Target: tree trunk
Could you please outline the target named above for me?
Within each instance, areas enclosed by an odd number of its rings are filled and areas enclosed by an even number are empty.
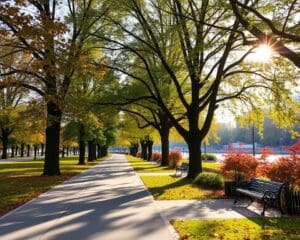
[[[25,143],[21,143],[20,156],[23,157],[24,157],[24,155]]]
[[[88,143],[88,162],[92,162],[93,160],[93,141],[89,140]]]
[[[141,140],[140,145],[141,143],[141,158],[145,160],[147,160],[148,155],[147,152],[147,144],[145,140]]]
[[[101,154],[101,148],[100,144],[97,144],[97,158],[101,158],[102,157]]]
[[[30,144],[27,144],[27,157],[30,157]]]
[[[93,160],[96,160],[97,158],[97,147],[96,143],[93,142],[92,149],[92,156]]]
[[[11,157],[12,159],[15,155],[15,146],[13,143],[11,146]]]
[[[194,137],[190,137],[189,141],[187,141],[189,152],[189,165],[188,178],[195,178],[198,174],[202,172],[201,152],[201,141],[200,141],[198,136],[196,135],[192,136]]]
[[[85,131],[84,126],[81,122],[79,125],[79,139],[78,137],[79,141],[79,160],[78,164],[80,165],[84,165],[85,163],[85,143],[84,139]],[[73,148],[74,156],[76,153],[75,147]]]
[[[130,155],[134,156],[135,158],[138,151],[138,145],[139,147],[138,143],[131,143],[130,150]]]
[[[136,157],[138,151],[138,147],[139,147],[138,143],[135,143],[133,147],[133,153],[134,155],[132,156]]]
[[[82,140],[80,140],[79,143],[79,160],[78,164],[80,165],[84,165],[85,163],[85,142]]]
[[[158,133],[160,133],[161,143],[161,153],[162,157],[161,162],[161,166],[168,166],[169,148],[169,134],[170,130],[167,126],[167,128],[163,129]]]
[[[101,146],[100,150],[101,154],[101,158],[102,157],[106,156],[108,152],[108,148],[105,146]]]
[[[106,146],[102,147],[101,151],[102,155],[102,157],[103,157],[107,156],[108,152],[108,148],[109,147]]]
[[[64,158],[65,154],[65,147],[63,145],[62,150],[62,158]]]
[[[2,128],[1,131],[2,136],[1,137],[3,148],[2,154],[1,158],[3,159],[7,159],[7,155],[8,143],[9,132]]]
[[[15,150],[15,154],[17,157],[18,153],[19,148],[17,144]]]
[[[37,144],[35,144],[33,145],[34,149],[34,160],[36,160],[38,147]]]
[[[67,147],[66,150],[66,155],[69,156],[69,147]]]
[[[44,143],[41,143],[41,156],[44,156]]]
[[[60,175],[59,158],[59,154],[60,132],[61,115],[62,115],[58,105],[52,102],[48,102],[50,103],[47,103],[47,117],[46,140],[46,146],[45,158],[43,175]]]
[[[155,143],[151,140],[149,139],[145,142],[147,142],[147,149],[148,151],[147,156],[147,160],[150,161],[152,160],[152,153],[153,143]]]

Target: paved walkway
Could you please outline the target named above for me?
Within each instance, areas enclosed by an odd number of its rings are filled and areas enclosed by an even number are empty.
[[[233,207],[233,199],[211,199],[207,200],[178,200],[160,201],[156,201],[157,206],[161,211],[164,217],[169,220],[176,219],[217,219],[238,218],[261,217],[262,205],[255,202],[248,206],[250,200],[239,200],[236,206],[237,207]],[[280,211],[272,208],[267,208],[265,215],[268,217],[280,217],[281,215]]]
[[[175,238],[171,230],[171,226],[162,217],[155,203],[149,193],[124,157],[121,155],[113,155],[112,157],[96,166],[56,187],[12,212],[0,218],[0,239],[11,240],[29,240],[33,239],[46,240],[82,240],[80,239],[88,240],[93,239],[102,240],[131,240],[135,239],[144,240],[167,240]]]

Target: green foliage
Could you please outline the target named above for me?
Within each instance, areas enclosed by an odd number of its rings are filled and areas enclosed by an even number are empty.
[[[217,159],[216,155],[209,153],[204,154],[206,153],[202,154],[201,155],[201,159],[205,161],[211,161],[216,162],[217,160]]]
[[[222,189],[224,186],[224,181],[222,176],[218,174],[210,172],[202,172],[194,179],[193,183],[198,185],[201,187],[208,189]]]

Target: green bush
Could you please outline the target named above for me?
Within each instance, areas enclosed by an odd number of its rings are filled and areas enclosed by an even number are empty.
[[[218,174],[210,172],[201,172],[194,180],[194,184],[196,184],[200,186],[201,187],[209,189],[222,189],[224,185],[224,181],[222,176]]]
[[[217,159],[216,155],[208,153],[203,153],[205,154],[201,154],[201,159],[204,160],[208,161],[212,161],[216,162],[217,160]]]

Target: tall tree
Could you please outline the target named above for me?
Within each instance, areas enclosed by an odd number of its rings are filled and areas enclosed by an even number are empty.
[[[46,139],[46,152],[43,175],[55,175],[60,174],[59,161],[59,148],[60,126],[62,114],[64,110],[64,103],[73,74],[75,69],[85,65],[80,57],[88,53],[88,49],[83,49],[90,36],[90,31],[97,32],[102,26],[101,22],[106,10],[105,2],[100,2],[96,0],[80,1],[71,0],[65,1],[51,0],[41,1],[13,0],[0,5],[0,31],[7,39],[2,46],[14,46],[12,53],[19,52],[30,56],[31,60],[27,62],[26,68],[18,68],[18,66],[7,66],[7,71],[1,75],[6,75],[20,73],[31,77],[29,83],[25,82],[23,86],[35,91],[43,97],[46,103],[47,114]],[[66,10],[59,12],[59,8]],[[15,41],[9,41],[12,37]]]
[[[108,43],[107,48],[113,52],[112,56],[119,56],[113,59],[112,68],[143,84],[149,93],[143,97],[154,99],[158,106],[165,112],[187,144],[189,149],[189,170],[188,177],[194,177],[202,170],[200,145],[208,133],[216,110],[224,101],[238,99],[244,102],[248,101],[250,107],[257,90],[272,92],[277,83],[275,78],[268,78],[261,74],[257,66],[243,64],[244,59],[251,53],[252,48],[243,47],[243,36],[240,31],[241,26],[238,20],[233,20],[232,11],[225,7],[223,2],[211,0],[199,1],[189,0],[185,1],[171,0],[162,1],[154,0],[144,2],[134,0],[125,2],[120,8],[128,22],[111,17],[119,38],[106,36],[96,36]],[[178,113],[166,100],[156,80],[159,73],[151,68],[151,61],[160,62],[164,74],[168,75],[174,94],[174,98],[178,102],[181,116],[187,118],[187,123],[181,123],[177,121]],[[184,69],[178,73],[163,50],[170,47],[169,42],[164,39],[177,39],[176,45],[180,51],[179,57],[184,65]],[[143,76],[136,74],[136,69],[143,69],[147,75],[147,79]],[[139,65],[133,60],[132,55],[141,60]],[[153,55],[151,59],[147,57],[149,52]],[[160,18],[165,19],[163,23]]]
[[[12,86],[8,86],[8,87],[0,89],[0,110],[1,108],[0,117],[0,128],[1,130],[0,137],[3,147],[3,149],[1,158],[6,160],[7,156],[7,150],[8,146],[9,138],[14,132],[18,131],[22,131],[25,123],[24,114],[26,110],[26,105],[22,101],[22,99],[27,92],[22,91],[19,87]]]

